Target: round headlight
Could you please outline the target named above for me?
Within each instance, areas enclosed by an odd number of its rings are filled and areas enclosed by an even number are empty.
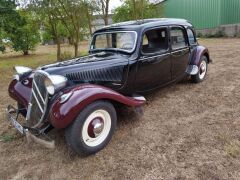
[[[48,78],[46,78],[44,82],[45,84],[45,86],[49,94],[52,95],[55,93],[55,89],[53,84],[51,80]]]
[[[15,66],[14,68],[17,74],[19,75],[23,75],[23,74],[32,72],[32,69],[27,67],[21,66]]]
[[[54,95],[55,92],[61,89],[67,85],[67,78],[63,76],[59,75],[50,75],[45,79],[44,84],[45,82],[45,86],[47,90],[50,95]]]

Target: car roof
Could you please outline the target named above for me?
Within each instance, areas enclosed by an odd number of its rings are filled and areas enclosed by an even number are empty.
[[[135,31],[144,30],[144,29],[153,27],[158,26],[177,25],[192,27],[192,24],[188,21],[184,19],[168,18],[156,18],[152,19],[146,19],[134,21],[128,21],[114,24],[107,26],[104,27],[96,31],[95,33],[100,33],[105,31],[120,30],[131,30]]]

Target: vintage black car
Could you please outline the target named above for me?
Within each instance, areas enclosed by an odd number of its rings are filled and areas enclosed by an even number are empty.
[[[104,148],[110,140],[116,127],[117,119],[115,107],[121,105],[133,107],[138,111],[145,102],[144,93],[149,92],[157,88],[182,80],[185,76],[190,76],[193,82],[198,83],[205,79],[209,62],[211,62],[208,50],[204,47],[199,45],[196,38],[196,34],[191,23],[185,20],[179,19],[145,19],[147,20],[125,22],[108,26],[96,31],[93,35],[88,56],[78,58],[66,61],[40,67],[35,70],[25,67],[15,66],[16,74],[9,87],[9,95],[19,103],[17,108],[10,106],[7,109],[7,114],[9,119],[18,130],[29,139],[44,144],[49,147],[53,147],[53,142],[39,139],[53,128],[61,129],[65,129],[66,141],[73,150],[81,154],[90,154],[95,153]],[[18,120],[18,115],[22,115],[26,118],[25,122],[20,124]]]

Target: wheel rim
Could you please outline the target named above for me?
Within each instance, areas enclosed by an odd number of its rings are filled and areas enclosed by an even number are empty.
[[[207,71],[207,63],[204,61],[202,61],[200,65],[199,72],[199,77],[201,80],[204,79],[205,76]]]
[[[111,127],[111,117],[109,113],[105,110],[97,110],[95,111],[89,115],[83,125],[82,133],[82,137],[85,144],[91,147],[94,147],[99,145],[106,139],[109,134]]]

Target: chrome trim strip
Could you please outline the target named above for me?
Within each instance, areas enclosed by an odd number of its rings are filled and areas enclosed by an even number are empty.
[[[189,48],[183,48],[185,49],[175,50],[177,51],[173,51],[170,53],[175,53],[185,50],[189,50]]]
[[[89,50],[92,51],[107,50],[105,49],[112,50],[119,50],[125,52],[131,53],[134,52],[135,49],[137,44],[138,37],[138,33],[135,31],[108,31],[110,32],[95,33],[93,35],[90,46]],[[133,50],[128,51],[130,50],[126,50],[118,48],[103,48],[95,49],[91,49],[92,43],[93,45],[93,40],[95,37],[95,36],[104,34],[119,33],[130,33],[128,32],[132,33],[131,32],[135,34],[135,40],[134,45],[132,49]]]
[[[171,52],[172,53],[168,52],[170,53],[165,53],[160,55],[152,56],[141,58],[139,59],[142,60],[152,58],[160,57],[163,56],[168,55],[179,52],[184,50],[188,50],[190,48],[186,48],[179,50]]]
[[[161,57],[166,55],[170,55],[170,53],[166,53],[164,54],[153,56],[152,56],[141,58],[139,59],[142,60],[152,58]]]
[[[44,112],[40,104],[34,91],[34,89],[32,92],[36,101],[37,101],[37,103],[42,113]]]
[[[33,83],[35,87],[36,88],[39,95],[41,99],[45,106],[45,102],[36,84],[35,80],[33,80]]]
[[[27,122],[30,118],[30,114],[32,109],[32,105],[33,104],[29,103],[26,117],[26,120]]]

